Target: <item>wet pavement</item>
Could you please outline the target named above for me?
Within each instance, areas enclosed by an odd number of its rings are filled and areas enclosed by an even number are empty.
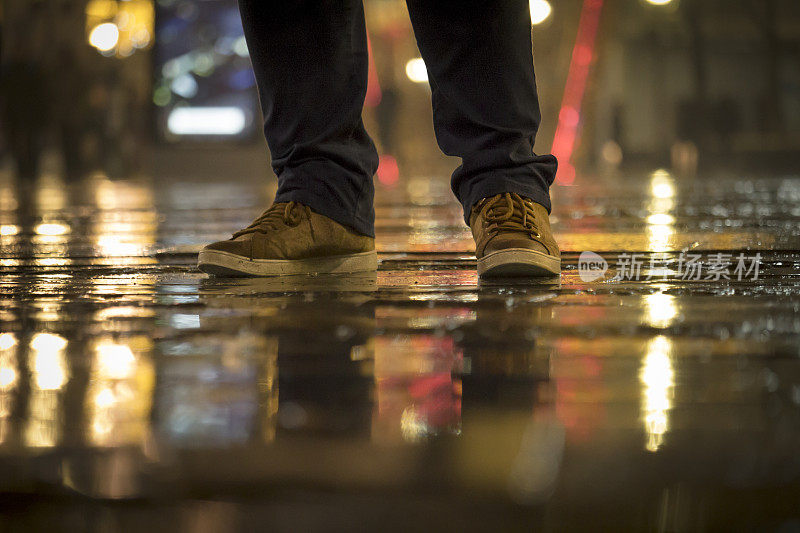
[[[560,280],[478,282],[472,242],[444,176],[412,178],[378,190],[377,223],[380,270],[376,275],[243,279],[212,279],[194,269],[198,247],[238,230],[263,210],[272,192],[269,185],[145,179],[111,180],[101,175],[68,186],[49,174],[33,187],[19,188],[8,174],[0,174],[0,515],[8,530],[131,531],[140,529],[191,531],[398,529],[523,530],[800,531],[800,176],[715,176],[680,178],[658,170],[621,177],[586,176],[574,187],[555,188],[554,230],[565,254]]]

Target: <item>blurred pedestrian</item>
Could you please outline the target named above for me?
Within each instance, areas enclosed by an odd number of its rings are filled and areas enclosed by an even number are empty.
[[[47,87],[46,67],[43,61],[41,37],[46,33],[42,19],[43,5],[39,2],[22,3],[16,2],[4,6],[8,11],[6,15],[9,19],[13,16],[30,22],[23,28],[4,27],[2,54],[0,65],[0,118],[3,122],[7,146],[23,184],[29,183],[38,176],[40,160],[44,146],[50,111]]]
[[[26,183],[38,177],[40,159],[44,144],[48,115],[46,102],[45,77],[41,67],[34,61],[16,60],[0,66],[0,95],[2,119],[6,133],[6,143],[17,170],[18,176]]]

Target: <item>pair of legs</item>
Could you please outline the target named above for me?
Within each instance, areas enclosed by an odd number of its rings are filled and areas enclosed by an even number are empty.
[[[238,0],[259,90],[265,122],[264,129],[278,181],[277,202],[298,202],[360,234],[374,237],[373,176],[378,164],[377,152],[361,120],[368,75],[367,41],[362,0]],[[407,4],[420,51],[427,66],[432,93],[435,133],[441,150],[463,160],[452,176],[452,189],[462,206],[468,224],[472,207],[483,199],[504,193],[516,193],[550,210],[549,190],[557,165],[554,156],[533,154],[533,146],[540,119],[532,55],[528,0],[408,0]]]
[[[378,262],[374,239],[373,176],[378,164],[377,153],[361,119],[368,74],[368,52],[362,0],[238,0],[258,85],[265,122],[264,130],[279,183],[275,203],[249,226],[229,239],[208,245],[199,254],[198,267],[209,274],[266,276],[311,273],[344,273],[377,270]],[[427,66],[432,93],[436,139],[444,152],[463,160],[452,176],[452,189],[461,203],[475,240],[478,272],[481,276],[551,276],[560,274],[560,254],[549,227],[549,189],[557,168],[554,156],[533,154],[533,145],[540,118],[530,39],[530,16],[527,0],[406,0],[419,47]]]

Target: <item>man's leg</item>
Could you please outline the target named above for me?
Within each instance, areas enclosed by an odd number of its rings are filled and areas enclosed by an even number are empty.
[[[470,209],[483,198],[502,193],[518,193],[550,209],[549,188],[555,176],[556,160],[552,155],[541,156],[533,154],[533,144],[540,120],[540,114],[533,67],[529,5],[527,0],[408,0],[408,7],[419,47],[428,69],[432,91],[435,129],[439,145],[446,154],[461,157],[464,163],[453,174],[452,189],[464,207],[465,219],[469,222]]]
[[[200,250],[197,266],[203,271],[215,275],[277,276],[291,274],[345,273],[377,270],[377,256],[374,243],[373,174],[379,164],[375,147],[364,128],[361,118],[367,83],[368,57],[362,0],[286,0],[279,2],[260,0],[239,0],[241,14],[260,94],[265,121],[264,129],[278,181],[275,203],[249,226],[235,233],[231,239],[210,244]]]
[[[368,57],[362,0],[343,0],[321,2],[317,0],[286,0],[278,3],[259,0],[238,0],[266,123],[264,129],[279,184],[275,202],[296,201],[364,235],[374,236],[373,184],[372,177],[378,165],[377,152],[363,125],[361,116],[367,85]]]
[[[475,236],[479,275],[551,276],[560,273],[560,253],[550,231],[548,215],[550,208],[549,188],[554,179],[557,163],[553,155],[535,155],[533,147],[540,120],[540,113],[533,66],[529,4],[527,0],[406,0],[419,47],[428,69],[433,101],[434,124],[438,143],[446,154],[461,157],[462,163],[452,176],[452,189],[464,208],[464,216]]]

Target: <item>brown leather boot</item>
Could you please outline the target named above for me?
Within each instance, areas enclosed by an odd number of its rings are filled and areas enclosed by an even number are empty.
[[[301,274],[365,272],[377,270],[377,256],[374,243],[374,238],[358,234],[335,221],[313,211],[307,206],[294,202],[275,204],[246,228],[234,234],[231,239],[207,245],[199,254],[198,266],[201,271],[218,276],[271,276]]]
[[[481,200],[473,209],[470,218],[470,224],[476,244],[476,255],[478,262],[478,275],[485,277],[519,276],[536,277],[550,277],[560,275],[561,265],[559,248],[552,235],[549,220],[549,215],[545,207],[515,193],[504,193]]]

